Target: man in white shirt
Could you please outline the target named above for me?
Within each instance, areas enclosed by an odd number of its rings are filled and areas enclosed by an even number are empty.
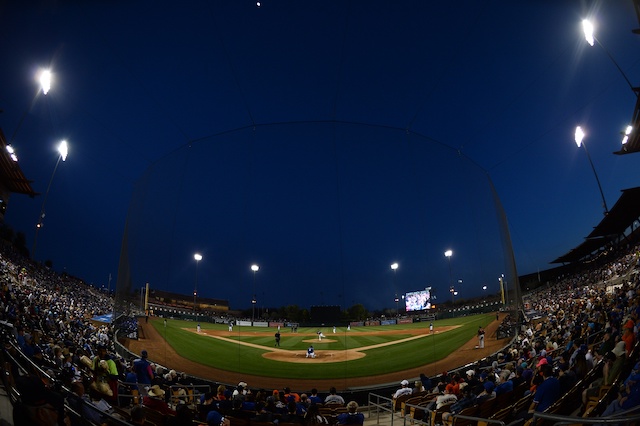
[[[402,380],[400,384],[401,384],[401,388],[400,388],[394,393],[393,398],[396,399],[401,396],[403,395],[410,394],[412,393],[412,389],[408,387],[409,383],[407,380]]]

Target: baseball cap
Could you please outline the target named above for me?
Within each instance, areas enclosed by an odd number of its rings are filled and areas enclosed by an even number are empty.
[[[141,357],[143,358],[147,358],[148,356],[147,350],[142,350],[141,353]]]
[[[540,359],[536,366],[537,367],[541,367],[543,365],[548,364],[548,362],[546,358],[541,358],[543,359]]]
[[[218,426],[222,423],[223,417],[220,413],[214,410],[211,410],[207,415],[206,420],[207,424],[211,426]]]
[[[403,386],[408,386],[409,382],[405,379],[406,380],[403,380],[399,383]]]
[[[621,356],[625,354],[625,342],[623,341],[619,341],[621,342],[618,342],[612,351],[616,356]]]

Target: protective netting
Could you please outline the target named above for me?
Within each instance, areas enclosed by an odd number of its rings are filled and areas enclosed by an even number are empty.
[[[519,302],[517,277],[506,217],[487,173],[471,160],[445,144],[401,129],[341,122],[306,122],[263,125],[231,131],[188,143],[150,166],[134,187],[123,240],[117,286],[116,317],[140,305],[140,288],[150,282],[150,287],[190,295],[194,290],[194,273],[199,296],[230,300],[231,309],[248,309],[254,295],[260,306],[309,305],[339,305],[345,308],[359,302],[368,308],[395,307],[394,296],[431,286],[436,306],[452,303],[451,286],[458,292],[455,301],[500,292],[499,278],[504,276],[505,304],[516,309]],[[252,277],[248,266],[255,261],[261,262],[260,272]],[[202,251],[204,258],[196,267],[193,252]],[[401,265],[393,274],[388,265],[396,260]],[[454,250],[450,259],[443,256],[446,249]]]

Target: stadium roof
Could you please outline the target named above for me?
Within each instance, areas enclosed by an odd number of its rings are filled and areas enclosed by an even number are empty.
[[[640,217],[640,187],[633,188],[622,190],[622,194],[613,207],[603,219],[586,238],[584,242],[564,255],[559,257],[550,263],[570,263],[577,262],[590,255],[605,248],[606,245],[615,240],[618,236],[623,235],[625,230],[632,226],[633,222]]]
[[[637,97],[636,104],[633,113],[632,119],[630,124],[633,130],[628,136],[628,141],[623,145],[619,151],[615,151],[614,154],[621,155],[629,154],[634,153],[640,151],[640,97],[637,96],[640,94],[640,88],[634,86],[633,90]]]
[[[0,130],[0,183],[8,191],[12,193],[17,193],[29,195],[31,198],[38,194],[31,188],[31,182],[24,175],[17,161],[14,161],[6,148],[7,144],[6,139],[1,129]]]
[[[640,151],[640,87],[632,87],[633,91],[637,98],[631,122],[632,129],[633,129],[626,144],[623,144],[620,150],[614,152],[614,154],[621,155],[634,153]],[[633,0],[633,4],[639,24],[640,24],[640,0]],[[631,31],[635,34],[640,35],[640,28]],[[614,59],[614,64],[620,69],[617,64]],[[625,79],[629,80],[625,76]]]

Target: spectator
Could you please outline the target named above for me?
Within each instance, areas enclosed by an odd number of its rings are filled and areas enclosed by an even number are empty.
[[[409,383],[406,379],[400,382],[401,386],[392,396],[393,399],[396,399],[400,397],[400,396],[407,395],[411,394],[412,392],[411,388],[408,387]]]
[[[592,382],[589,388],[585,389],[582,393],[582,399],[583,407],[585,407],[590,397],[594,397],[599,395],[601,386],[608,386],[612,385],[619,374],[626,358],[625,353],[624,344],[621,340],[621,346],[616,345],[613,350],[605,354],[602,372],[602,376]]]
[[[309,398],[311,405],[316,404],[322,403],[322,399],[318,396],[318,390],[315,388],[314,387],[311,391],[311,396],[310,394]]]
[[[481,404],[485,401],[496,397],[496,395],[494,391],[495,386],[493,382],[488,380],[483,383],[483,388],[482,392],[477,395],[477,404]]]
[[[456,403],[458,399],[453,392],[453,385],[451,384],[446,385],[446,386],[443,394],[436,397],[426,407],[431,410],[436,410],[441,408],[446,405]]]
[[[207,392],[202,395],[201,403],[197,405],[198,414],[199,420],[205,421],[207,415],[209,411],[214,410],[219,410],[216,399],[212,392]]]
[[[533,411],[542,412],[549,408],[553,403],[557,401],[560,396],[560,384],[557,378],[553,377],[553,369],[550,364],[545,364],[540,367],[543,379],[543,382],[537,386],[536,391],[528,412],[532,417]]]
[[[302,423],[303,418],[297,414],[297,405],[295,400],[290,400],[287,404],[287,412],[281,416],[279,421],[283,423]]]
[[[476,395],[472,393],[472,388],[465,383],[460,384],[461,398],[456,402],[451,405],[450,409],[450,413],[443,413],[442,418],[444,422],[448,422],[449,418],[454,414],[458,414],[464,409],[472,406],[476,404],[477,399]]]
[[[606,417],[618,414],[627,410],[631,409],[640,405],[640,374],[635,374],[633,373],[625,382],[624,390],[620,392],[617,399],[611,402],[603,412],[601,417]]]
[[[176,413],[175,417],[169,417],[166,423],[169,426],[194,426],[194,417],[191,411],[187,405],[181,404],[176,407]]]
[[[38,377],[32,376],[21,376],[16,379],[16,388],[20,395],[20,400],[13,405],[13,422],[14,426],[49,426],[69,424],[69,418],[65,416],[64,407],[64,400],[62,396],[46,388],[43,383]]]
[[[170,408],[167,403],[164,399],[165,391],[157,385],[153,385],[148,391],[148,395],[143,398],[143,405],[144,405],[161,413],[167,415],[176,415],[175,411]]]
[[[298,393],[292,392],[291,391],[289,387],[286,387],[282,390],[284,390],[284,397],[287,402],[291,399],[289,398],[292,397],[296,403],[300,402],[300,396]]]
[[[344,405],[345,402],[343,398],[339,395],[337,395],[337,391],[335,387],[331,387],[329,393],[329,394],[325,399],[324,403],[327,404],[331,403]]]
[[[143,407],[139,405],[135,405],[131,410],[130,415],[130,420],[131,424],[138,426],[142,426],[145,424],[146,418]]]
[[[328,425],[328,421],[327,418],[321,415],[319,410],[319,406],[313,402],[309,407],[304,417],[304,423],[307,425]]]
[[[621,340],[625,342],[626,355],[629,356],[635,344],[635,335],[633,330],[634,326],[634,323],[630,318],[625,324],[622,337],[621,335]]]
[[[428,391],[431,391],[433,387],[431,379],[423,373],[420,373],[420,380],[422,383],[423,388]]]
[[[140,358],[135,360],[133,364],[133,368],[136,374],[140,392],[142,395],[146,395],[146,388],[150,386],[152,379],[154,376],[153,371],[150,364],[147,359],[148,358],[148,354],[146,350],[142,350]]]
[[[214,411],[210,411],[207,417],[206,421],[208,426],[230,426],[230,421],[219,413],[220,412]]]
[[[101,393],[111,401],[117,401],[118,373],[115,362],[108,356],[107,347],[103,344],[98,344],[97,349],[97,354],[92,361],[92,369],[94,373],[94,380],[95,386],[92,382],[92,389],[94,389]]]
[[[297,414],[301,416],[305,415],[310,405],[310,402],[308,398],[307,394],[303,393],[300,396],[300,402],[297,403]]]
[[[235,390],[233,391],[232,398],[235,399],[239,399],[243,401],[245,400],[245,397],[248,392],[247,386],[248,386],[246,382],[242,381],[240,381],[237,386]]]
[[[217,399],[221,401],[228,399],[225,397],[226,387],[222,384],[218,386],[217,391]]]
[[[356,401],[350,401],[347,405],[348,412],[337,415],[337,423],[341,425],[363,425],[364,421],[364,415],[357,411],[359,407]]]

